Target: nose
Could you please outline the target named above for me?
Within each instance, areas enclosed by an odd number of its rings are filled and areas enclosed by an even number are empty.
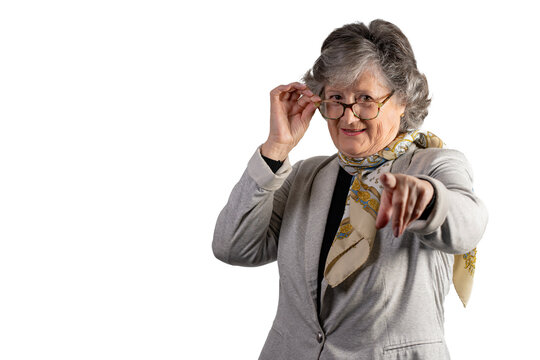
[[[340,120],[345,124],[351,124],[355,122],[360,121],[360,119],[355,116],[353,112],[351,107],[345,109],[345,112]]]

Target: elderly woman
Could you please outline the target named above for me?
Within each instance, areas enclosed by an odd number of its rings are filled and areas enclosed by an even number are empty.
[[[471,167],[460,152],[443,148],[443,142],[433,134],[419,131],[430,103],[426,78],[418,71],[412,49],[407,39],[395,25],[377,19],[368,25],[353,23],[334,30],[323,43],[320,56],[303,78],[304,82],[279,86],[271,91],[270,133],[265,143],[256,150],[217,221],[212,249],[217,258],[231,265],[258,266],[277,260],[279,271],[279,303],[276,316],[259,359],[449,359],[444,337],[444,300],[452,282],[465,305],[471,290],[476,248],[488,220],[485,208],[473,192]],[[327,122],[330,136],[338,151],[336,155],[312,157],[290,166],[287,155],[301,140],[317,108]]]

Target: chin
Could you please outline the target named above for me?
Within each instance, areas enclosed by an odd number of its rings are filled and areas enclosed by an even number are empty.
[[[368,156],[371,154],[366,154],[365,151],[350,151],[342,150],[341,152],[345,155],[352,158],[363,158]]]
[[[344,139],[347,140],[342,142],[338,148],[344,155],[355,158],[366,157],[372,154],[368,154],[370,149],[365,146],[365,141],[353,143],[350,139]]]

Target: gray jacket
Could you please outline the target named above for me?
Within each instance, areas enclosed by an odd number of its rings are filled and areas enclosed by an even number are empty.
[[[337,156],[311,158],[298,162],[292,168],[287,159],[275,175],[269,168],[257,149],[217,220],[212,247],[216,258],[231,265],[258,266],[277,260],[279,271],[279,299],[277,313],[259,358],[263,360],[342,359],[450,359],[444,338],[444,318],[443,303],[452,283],[453,254],[466,253],[477,246],[487,223],[487,210],[473,192],[471,167],[459,151],[444,149],[418,149],[414,146],[394,162],[390,172],[412,175],[430,181],[436,192],[435,204],[429,218],[413,222],[400,237],[394,238],[390,224],[378,231],[374,246],[366,265],[335,288],[322,281],[320,311],[317,315],[317,282],[319,257],[327,217],[339,168]]]

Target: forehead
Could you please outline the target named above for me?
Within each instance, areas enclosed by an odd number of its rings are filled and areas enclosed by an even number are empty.
[[[357,78],[352,84],[345,86],[338,84],[334,84],[330,83],[325,87],[325,91],[352,92],[359,92],[382,93],[388,92],[388,88],[385,84],[382,77],[378,71],[366,70],[359,76]]]

